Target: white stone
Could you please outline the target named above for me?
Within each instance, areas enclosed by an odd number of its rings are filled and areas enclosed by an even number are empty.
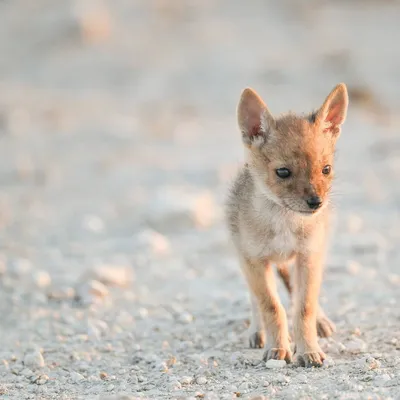
[[[42,385],[46,384],[49,379],[49,377],[48,376],[43,374],[36,378],[35,383],[38,385]]]
[[[358,262],[354,261],[348,261],[347,264],[347,269],[350,274],[355,276],[359,274],[362,268],[360,264]]]
[[[91,280],[85,285],[84,289],[86,289],[88,294],[98,297],[102,298],[107,296],[109,295],[109,291],[108,289],[104,284],[100,282],[95,280]]]
[[[184,312],[180,314],[178,318],[181,323],[188,324],[192,322],[194,318],[193,317],[190,313],[186,312]]]
[[[147,309],[142,307],[140,307],[138,311],[139,312],[139,316],[144,319],[147,318],[149,313]]]
[[[169,389],[172,390],[180,390],[182,387],[181,383],[178,381],[174,380],[169,383]]]
[[[100,233],[104,231],[105,227],[103,220],[99,217],[94,215],[89,215],[85,216],[83,221],[83,225],[86,229],[95,233]]]
[[[24,358],[24,365],[27,367],[32,369],[41,368],[45,366],[45,362],[43,357],[41,353],[38,350],[27,353]]]
[[[109,265],[101,265],[93,268],[86,273],[86,277],[87,276],[104,284],[104,285],[124,287],[128,285],[132,282],[133,278],[133,269],[127,266]]]
[[[70,377],[73,382],[76,383],[83,381],[86,378],[83,375],[74,371],[72,373],[71,371]]]
[[[207,379],[203,376],[199,376],[198,378],[197,376],[196,382],[197,384],[202,385],[206,384],[207,383]]]
[[[51,278],[49,273],[47,271],[41,270],[39,271],[35,271],[34,275],[33,273],[33,278],[35,285],[39,288],[45,288],[51,285]]]
[[[332,358],[329,357],[324,360],[323,367],[327,368],[335,366],[336,363],[335,362]]]
[[[355,234],[360,232],[363,226],[363,219],[357,215],[353,214],[351,215],[349,215],[347,222],[348,229],[349,233]]]
[[[193,381],[193,377],[187,376],[185,376],[180,379],[180,383],[183,385],[190,385]]]
[[[381,363],[377,360],[374,358],[370,356],[366,356],[357,361],[359,362],[358,363],[361,368],[365,370],[370,370],[379,369],[381,365]]]
[[[72,299],[75,295],[75,289],[71,287],[66,286],[64,287],[53,288],[48,291],[48,295],[49,299],[52,299],[60,301],[63,300],[68,300]]]
[[[170,253],[170,244],[167,238],[163,235],[153,230],[149,229],[142,231],[139,235],[138,239],[139,245],[150,247],[151,252],[158,255],[165,255]]]
[[[271,369],[275,369],[284,368],[286,365],[286,361],[284,360],[277,360],[271,359],[267,361],[265,365],[266,365],[266,368]]]
[[[361,339],[357,337],[353,337],[351,341],[347,342],[346,345],[347,351],[353,354],[357,354],[360,353],[365,352],[367,348],[367,344]]]
[[[115,387],[115,385],[111,384],[110,383],[107,387],[108,392],[109,391],[113,391]]]
[[[84,282],[79,285],[76,290],[76,297],[81,303],[85,305],[89,305],[99,303],[106,297],[108,296],[109,292],[108,288],[102,283],[98,281],[94,280],[89,280],[88,282]]]

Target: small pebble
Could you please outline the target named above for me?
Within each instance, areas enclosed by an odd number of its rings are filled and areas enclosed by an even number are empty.
[[[361,332],[360,328],[356,327],[358,328],[356,328],[353,330],[353,334],[357,336],[361,336]]]
[[[207,383],[207,379],[203,376],[199,376],[201,377],[197,377],[196,382],[197,384],[202,385]]]
[[[359,362],[358,362],[361,368],[362,368],[365,370],[371,370],[378,369],[381,367],[381,363],[377,360],[374,358],[370,356],[366,356],[359,360]]]
[[[104,231],[105,228],[103,220],[99,217],[94,215],[86,215],[83,221],[83,225],[86,229],[95,233],[99,233]]]
[[[170,253],[170,244],[167,238],[163,235],[153,230],[145,230],[140,233],[138,240],[140,244],[149,246],[154,254],[163,255]]]
[[[347,224],[349,233],[355,234],[356,233],[360,232],[363,226],[363,220],[362,218],[358,216],[353,214],[348,217]]]
[[[115,387],[115,385],[111,384],[110,383],[107,387],[108,392],[109,391],[113,391]]]
[[[79,373],[78,373],[74,371],[72,372],[71,372],[70,376],[71,380],[75,383],[78,383],[84,380],[85,378],[84,376]]]
[[[194,318],[193,317],[190,313],[186,312],[184,312],[179,315],[179,321],[182,323],[187,324],[192,322]]]
[[[361,266],[358,262],[354,261],[349,261],[347,264],[347,269],[350,274],[354,276],[359,274],[361,270]]]
[[[185,376],[180,379],[180,383],[183,385],[189,385],[193,382],[193,378],[189,376]]]
[[[45,366],[45,362],[43,357],[41,353],[38,350],[27,353],[24,358],[24,365],[27,367],[32,369],[41,368]]]
[[[344,343],[338,342],[331,343],[330,347],[327,349],[331,349],[333,353],[334,352],[338,354],[343,353],[346,351],[346,346],[342,344]]]
[[[102,380],[106,380],[108,376],[106,372],[100,372],[100,373],[99,375]]]
[[[39,288],[45,288],[51,285],[51,278],[48,272],[46,271],[37,271],[33,274],[33,278],[35,285]]]
[[[169,383],[169,389],[172,390],[180,390],[182,387],[181,383],[178,381],[177,381],[174,380]]]
[[[42,385],[46,384],[49,379],[50,378],[46,375],[40,375],[35,382],[38,385]]]
[[[75,289],[71,287],[62,287],[58,288],[52,288],[48,291],[47,295],[49,299],[60,301],[73,299],[75,296]]]
[[[94,280],[90,280],[90,281],[83,284],[78,287],[76,296],[81,300],[88,301],[93,297],[102,298],[108,296],[109,292],[108,288],[102,283],[98,281]]]
[[[265,365],[266,365],[266,368],[271,369],[277,369],[286,367],[286,361],[284,360],[277,360],[271,359],[267,361]]]
[[[147,318],[149,313],[147,309],[142,307],[140,309],[139,307],[139,311],[138,309],[140,317],[144,319],[145,318]]]
[[[167,372],[168,371],[168,367],[166,362],[162,362],[158,364],[158,370],[163,372]]]
[[[331,358],[329,357],[324,360],[323,367],[327,368],[335,366],[335,361]]]
[[[99,281],[105,285],[111,286],[115,286],[124,287],[130,284],[133,279],[133,270],[130,266],[107,265],[102,265],[93,268],[86,273],[87,276],[91,276],[95,280]]]
[[[354,336],[352,340],[346,343],[346,347],[347,351],[353,354],[357,354],[360,353],[365,352],[367,348],[367,344],[361,339],[357,337]]]

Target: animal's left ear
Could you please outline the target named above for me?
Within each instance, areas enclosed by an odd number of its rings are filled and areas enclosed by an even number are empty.
[[[341,126],[344,122],[346,118],[348,105],[348,95],[346,86],[344,83],[340,83],[333,89],[326,99],[322,106],[317,113],[316,118],[316,122],[321,128],[325,132],[329,132],[336,136],[339,136]]]

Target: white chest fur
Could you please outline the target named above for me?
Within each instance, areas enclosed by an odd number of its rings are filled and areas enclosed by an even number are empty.
[[[291,258],[298,249],[299,245],[299,241],[296,232],[299,228],[299,224],[301,224],[301,217],[280,212],[275,208],[272,209],[264,204],[256,204],[250,217],[243,226],[243,230],[241,233],[241,243],[248,256],[253,258],[265,258],[271,261],[278,262],[282,262]]]

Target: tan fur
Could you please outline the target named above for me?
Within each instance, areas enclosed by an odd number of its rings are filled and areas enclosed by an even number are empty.
[[[290,348],[286,313],[279,299],[271,264],[276,263],[280,274],[289,292],[293,292],[295,309],[294,326],[294,340],[298,361],[305,366],[321,365],[325,356],[318,345],[317,334],[328,337],[335,328],[319,306],[318,301],[330,216],[329,196],[333,177],[333,160],[336,141],[346,116],[348,101],[346,86],[341,83],[334,88],[318,111],[308,115],[301,116],[290,113],[274,118],[261,98],[251,89],[244,89],[238,107],[238,122],[247,154],[246,164],[239,173],[233,185],[227,205],[227,218],[231,235],[239,256],[241,267],[251,292],[253,316],[250,328],[250,347],[264,347],[264,329],[267,335],[267,346],[264,359],[283,359],[290,363],[292,357]],[[280,178],[275,171],[281,168],[288,168],[292,174],[286,179]],[[319,209],[312,209],[309,203],[317,195],[322,203]],[[294,260],[294,279],[290,279],[288,264]],[[321,173],[328,164],[332,171],[328,174]]]

